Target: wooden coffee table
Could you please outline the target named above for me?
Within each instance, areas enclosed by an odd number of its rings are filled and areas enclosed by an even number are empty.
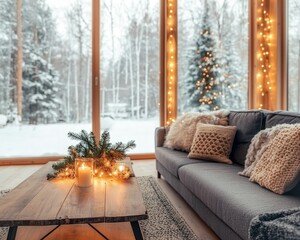
[[[125,181],[101,178],[94,178],[94,186],[86,188],[80,188],[74,185],[74,179],[56,179],[49,181],[46,178],[47,173],[52,171],[51,167],[53,163],[48,163],[0,200],[0,226],[5,227],[9,227],[8,239],[15,239],[18,226],[36,226],[57,225],[55,228],[45,235],[42,239],[48,236],[60,226],[66,224],[87,224],[100,234],[105,239],[109,239],[91,224],[94,223],[103,223],[130,222],[136,240],[143,238],[138,221],[143,220],[148,218],[147,212],[144,205],[142,195],[135,176]]]

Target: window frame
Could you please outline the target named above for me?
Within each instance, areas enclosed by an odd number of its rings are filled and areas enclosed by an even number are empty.
[[[279,1],[265,0],[265,2],[269,9],[265,9],[270,12],[273,11],[273,19],[276,24],[274,24],[277,37],[276,42],[276,47],[275,51],[276,57],[276,77],[274,83],[276,91],[274,99],[269,98],[266,105],[264,105],[263,109],[270,110],[287,110],[288,106],[287,102],[288,94],[287,88],[288,84],[287,61],[287,30],[286,7],[287,5],[286,0]],[[258,4],[258,0],[253,1],[249,0],[248,2],[249,6],[249,71],[249,78],[248,82],[249,84],[248,109],[255,109],[258,104],[258,89],[257,91],[258,81],[256,80],[257,68],[257,60],[256,62],[257,54],[255,51],[257,42],[257,36],[259,31],[257,28],[257,21],[256,17],[257,11],[260,6]],[[273,4],[273,9],[269,6]]]

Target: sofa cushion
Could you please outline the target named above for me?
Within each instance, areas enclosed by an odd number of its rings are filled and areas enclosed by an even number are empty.
[[[156,147],[155,156],[156,154],[156,159],[173,175],[178,178],[178,169],[182,166],[188,164],[198,163],[203,162],[202,160],[190,159],[186,156],[189,155],[185,152],[170,149],[163,147]]]
[[[234,142],[230,159],[234,162],[244,165],[246,154],[252,138],[261,130],[264,129],[265,112],[261,110],[251,110],[247,111],[231,111],[229,115],[229,125],[237,127],[237,130]]]
[[[178,171],[181,182],[213,212],[218,217],[237,233],[242,239],[247,239],[248,235],[248,230],[251,219],[259,214],[284,208],[292,208],[300,205],[300,192],[293,192],[294,195],[290,194],[283,196],[275,194],[262,188],[257,184],[249,182],[249,179],[236,174],[244,168],[237,164],[229,165],[225,164],[211,163],[205,163],[182,166]]]
[[[281,130],[287,128],[295,126],[292,124],[279,124],[271,128],[267,128],[259,132],[252,138],[251,143],[248,149],[245,162],[245,168],[242,173],[238,173],[246,177],[250,177],[252,172],[256,165],[258,163],[262,156],[268,148],[272,141]]]
[[[277,111],[275,112],[268,112],[266,115],[266,120],[265,127],[268,128],[272,127],[278,124],[285,124],[283,123],[292,124],[300,123],[300,114],[298,113],[289,112],[285,111]]]
[[[262,186],[267,188],[276,193],[282,194],[296,186],[300,178],[300,123],[295,125],[290,125],[293,127],[285,128],[281,129],[279,133],[272,140],[268,148],[264,151],[253,170],[251,175],[250,180],[256,182]]]
[[[164,146],[169,148],[189,152],[192,144],[194,135],[196,131],[196,127],[198,122],[210,124],[228,125],[228,118],[229,110],[217,110],[219,111],[203,112],[190,112],[183,115],[177,118],[175,122],[172,123],[168,132],[165,139]]]
[[[197,123],[197,129],[190,152],[188,156],[190,158],[194,158],[231,164],[233,162],[229,158],[231,151],[234,138],[236,131],[236,126],[223,126],[207,124]]]

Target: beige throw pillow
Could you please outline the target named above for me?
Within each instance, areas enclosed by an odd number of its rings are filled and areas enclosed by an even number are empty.
[[[194,135],[196,131],[196,126],[198,122],[204,123],[224,125],[228,125],[228,120],[229,110],[218,110],[220,111],[204,112],[200,113],[196,112],[187,113],[177,118],[175,122],[171,125],[169,129],[164,143],[164,147],[189,152],[193,141]]]
[[[197,125],[197,129],[192,145],[191,150],[188,156],[190,158],[195,158],[199,159],[219,162],[231,164],[233,162],[228,158],[231,152],[232,146],[236,132],[236,126],[225,126],[205,124],[200,123]]]
[[[256,182],[260,185],[276,193],[282,194],[290,190],[297,185],[300,177],[300,125],[297,124],[291,127],[283,129],[277,134],[271,142],[269,146],[263,154],[257,163],[251,174],[250,181]]]
[[[272,140],[281,130],[285,128],[291,127],[294,125],[290,124],[278,124],[280,125],[276,125],[271,128],[267,128],[257,133],[253,138],[247,152],[244,169],[242,172],[238,172],[240,173],[238,174],[246,177],[250,177],[254,168],[261,157],[262,155],[266,150],[269,146]]]

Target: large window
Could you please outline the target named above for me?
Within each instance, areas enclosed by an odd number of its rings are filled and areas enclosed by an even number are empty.
[[[91,130],[91,19],[91,0],[78,1],[74,0],[57,1],[49,0],[10,0],[1,2],[0,11],[0,121],[0,157],[66,155],[68,145],[73,144],[67,136],[68,131]]]
[[[188,111],[198,111],[215,110],[223,108],[230,109],[247,109],[248,103],[248,4],[248,0],[220,1],[212,0],[208,1],[188,0],[178,0],[178,102],[177,100],[179,114]]]
[[[131,152],[136,153],[149,153],[154,151],[154,145],[153,136],[155,127],[159,126],[159,12],[160,4],[159,0],[152,1],[148,0],[101,0],[100,24],[101,36],[100,43],[101,59],[100,57],[101,69],[101,115],[103,119],[101,123],[101,129],[110,128],[111,137],[113,142],[135,140],[137,145]]]
[[[140,1],[102,0],[99,12],[101,20],[100,24],[101,74],[100,102],[92,102],[92,43],[91,39],[92,31],[92,0],[66,0],[62,1],[46,0],[9,0],[1,3],[0,10],[0,158],[15,157],[66,155],[68,146],[77,143],[68,138],[67,132],[92,131],[92,106],[101,108],[101,131],[109,130],[112,142],[135,140],[137,147],[131,151],[137,153],[145,153],[154,151],[153,135],[155,127],[159,126],[159,10],[160,2],[146,0]]]
[[[288,10],[287,14],[288,18],[288,109],[291,111],[300,112],[300,31],[299,27],[300,23],[300,2],[296,0],[288,0]]]

